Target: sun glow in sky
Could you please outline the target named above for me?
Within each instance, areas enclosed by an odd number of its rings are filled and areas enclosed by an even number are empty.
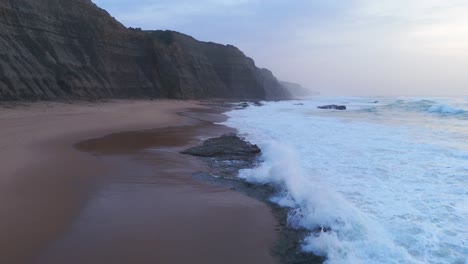
[[[324,94],[343,95],[468,95],[468,1],[464,0],[196,0],[142,0],[138,1],[124,0],[93,0],[96,4],[107,10],[126,26],[139,27],[146,29],[169,29],[192,35],[197,39],[235,45],[255,60],[258,66],[271,69],[279,79],[300,83],[309,88],[320,91]]]

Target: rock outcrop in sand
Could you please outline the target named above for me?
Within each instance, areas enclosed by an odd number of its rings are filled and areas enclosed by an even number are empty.
[[[0,100],[83,99],[141,97],[195,99],[200,98],[235,98],[284,99],[290,96],[269,70],[257,68],[253,60],[245,56],[240,50],[233,46],[198,41],[191,37],[180,33],[169,31],[144,31],[126,28],[102,9],[93,4],[91,0],[0,0]]]
[[[257,145],[254,145],[237,136],[236,134],[227,134],[218,138],[214,138],[206,140],[201,146],[196,146],[182,152],[183,154],[187,154],[195,156],[204,157],[214,157],[221,158],[225,160],[250,160],[255,159],[257,155],[261,152]]]

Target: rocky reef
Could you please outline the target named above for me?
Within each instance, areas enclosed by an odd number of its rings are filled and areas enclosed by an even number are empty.
[[[127,28],[90,0],[0,0],[0,101],[17,100],[91,99],[140,97],[194,99],[204,98],[261,99],[273,100],[289,98],[290,94],[268,70],[257,68],[253,60],[233,46],[198,41],[189,36],[171,31],[143,31],[139,29]]]
[[[319,106],[316,108],[321,109],[326,109],[341,110],[347,110],[347,107],[343,105],[325,105],[323,106]]]
[[[302,251],[302,241],[310,232],[304,229],[293,228],[288,223],[288,215],[290,208],[281,207],[271,201],[271,197],[280,191],[275,186],[253,184],[237,177],[239,171],[243,169],[254,168],[261,160],[260,156],[261,151],[257,146],[234,134],[228,134],[217,138],[208,139],[198,146],[186,150],[181,153],[199,157],[204,160],[210,169],[208,172],[197,172],[193,176],[196,180],[211,184],[222,186],[237,191],[244,193],[265,203],[270,206],[273,214],[278,222],[276,229],[280,235],[279,240],[272,250],[272,253],[280,259],[281,263],[294,264],[304,263],[317,264],[323,263],[325,259]]]
[[[182,154],[186,154],[201,157],[204,159],[211,169],[213,173],[223,175],[223,177],[236,177],[239,169],[255,167],[257,161],[257,157],[262,151],[255,145],[250,144],[234,134],[228,134],[220,137],[207,140],[201,145],[183,151]]]

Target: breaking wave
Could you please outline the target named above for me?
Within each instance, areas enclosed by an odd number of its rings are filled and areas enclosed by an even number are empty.
[[[402,111],[422,112],[431,114],[435,114],[443,116],[468,117],[468,111],[464,109],[457,107],[444,104],[441,104],[431,100],[420,100],[414,101],[398,100],[395,102],[387,105],[386,108],[393,109],[404,110]]]
[[[302,101],[303,105],[296,105],[289,102],[270,102],[261,107],[252,107],[227,113],[230,118],[225,124],[236,128],[252,142],[261,146],[263,161],[257,168],[241,171],[239,176],[250,182],[275,185],[280,191],[272,200],[282,206],[290,208],[288,222],[290,226],[304,228],[311,232],[302,242],[303,250],[326,257],[326,263],[332,264],[353,263],[377,264],[386,263],[449,263],[466,264],[468,257],[468,231],[465,226],[468,221],[468,194],[466,190],[468,161],[468,148],[460,143],[468,139],[468,130],[460,130],[460,119],[445,119],[444,127],[438,126],[441,115],[465,115],[463,107],[467,102],[443,100],[400,100],[392,98],[373,107],[379,108],[378,119],[372,111],[324,112],[316,110],[316,105],[332,99]],[[368,98],[359,99],[351,98],[356,109],[369,108]],[[416,112],[428,114],[422,123]],[[395,116],[395,110],[404,114]]]
[[[363,214],[343,197],[325,185],[314,182],[304,171],[299,164],[299,160],[292,146],[275,142],[270,142],[264,146],[263,151],[264,162],[257,168],[241,171],[239,176],[252,183],[273,185],[283,190],[271,200],[283,207],[289,208],[288,225],[294,228],[303,228],[310,230],[310,234],[303,240],[303,250],[319,256],[327,256],[327,263],[339,264],[358,263],[422,263],[412,259],[411,255],[400,246],[392,241],[392,237],[374,220]]]

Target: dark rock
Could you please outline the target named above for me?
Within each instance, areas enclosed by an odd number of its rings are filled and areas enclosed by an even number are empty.
[[[341,110],[345,110],[347,109],[346,106],[342,105],[327,105],[323,106],[320,106],[316,108],[323,109],[330,109]]]
[[[271,100],[289,98],[289,94],[269,70],[256,68],[254,61],[234,46],[199,41],[189,36],[171,31],[143,31],[138,28],[127,28],[89,0],[0,0],[0,91],[0,101],[16,100],[65,99],[94,99],[128,97],[172,98],[189,99],[207,98],[266,99]]]
[[[375,101],[372,103],[376,104],[380,102],[379,101]]]
[[[332,232],[332,231],[331,227],[318,227],[312,230],[312,234],[316,237],[320,236],[323,233],[327,233]]]
[[[245,102],[238,105],[238,107],[242,109],[245,108],[249,107],[249,104]]]
[[[205,141],[201,146],[189,149],[183,153],[199,156],[207,163],[211,170],[209,173],[202,172],[193,174],[193,178],[199,181],[219,186],[240,192],[264,202],[269,205],[279,225],[275,229],[279,231],[279,240],[272,250],[272,253],[280,258],[281,263],[294,264],[301,263],[320,264],[324,262],[325,258],[308,253],[302,252],[302,243],[307,236],[311,234],[311,231],[301,228],[297,229],[288,225],[288,215],[291,208],[281,207],[271,201],[271,197],[281,191],[278,187],[268,185],[252,184],[236,177],[239,170],[251,168],[257,165],[257,158],[260,151],[256,146],[249,143],[234,135],[230,134],[217,138]],[[324,227],[313,230],[312,235],[322,232],[331,232],[331,229]]]
[[[301,103],[297,103],[293,105],[302,106],[305,104]]]
[[[259,107],[264,105],[264,104],[258,101],[254,101],[253,104],[254,106],[258,106]]]
[[[202,145],[188,149],[180,153],[202,157],[208,165],[212,173],[224,177],[236,177],[239,170],[242,169],[254,167],[257,163],[257,158],[261,151],[257,146],[250,143],[233,134],[228,134],[220,137],[207,140]]]
[[[187,154],[195,156],[208,157],[215,157],[220,158],[224,160],[247,160],[256,157],[261,151],[257,146],[250,143],[242,139],[234,134],[228,134],[220,137],[207,140],[200,146],[194,147],[189,149],[182,152],[183,154]]]
[[[234,108],[234,109],[241,110],[239,109],[244,109],[250,106],[251,105],[247,102],[241,102],[243,103],[236,104]],[[259,101],[250,101],[251,104],[258,107],[265,105]]]

